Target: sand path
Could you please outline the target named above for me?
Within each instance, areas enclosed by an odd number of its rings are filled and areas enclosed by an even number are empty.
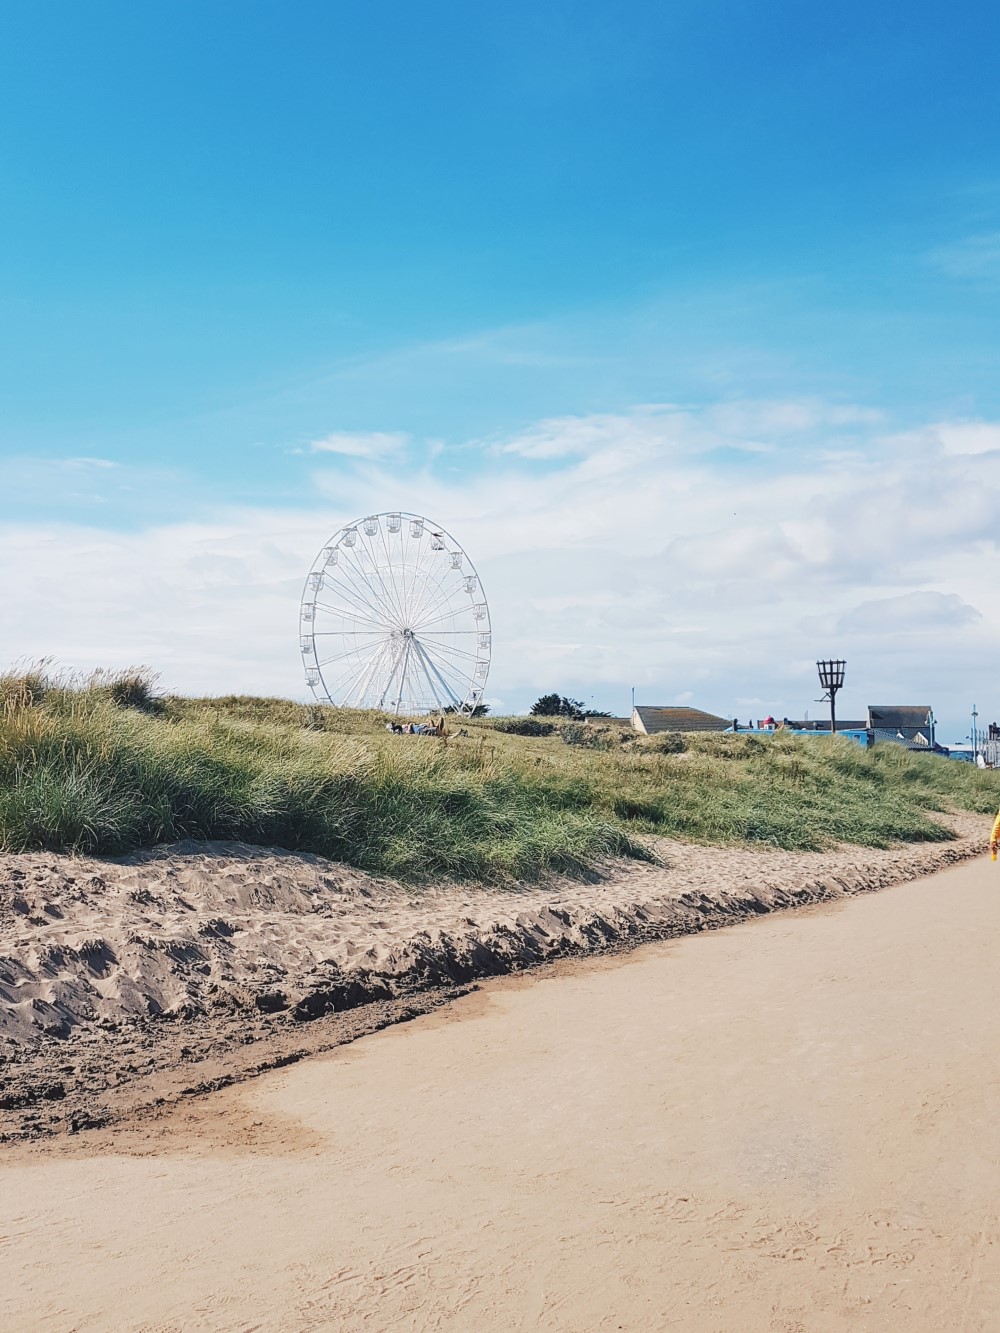
[[[156,1127],[0,1153],[0,1328],[16,1329],[279,1330],[683,1330],[687,1333],[997,1330],[1000,1322],[1000,869],[981,860],[876,894],[645,948],[623,959],[560,964],[554,976],[494,982],[446,1010],[191,1105]]]

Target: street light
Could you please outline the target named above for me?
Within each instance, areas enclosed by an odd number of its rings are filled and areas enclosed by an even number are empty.
[[[972,713],[972,733],[971,738],[973,750],[973,762],[978,764],[979,745],[978,712],[975,704],[973,704]]]
[[[836,733],[836,721],[835,704],[836,694],[843,685],[847,661],[840,659],[817,661],[817,667],[821,686],[825,692],[822,701],[829,700],[831,707],[831,733]]]

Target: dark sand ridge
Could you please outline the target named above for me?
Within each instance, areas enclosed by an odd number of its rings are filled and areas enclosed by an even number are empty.
[[[443,1011],[179,1108],[159,1122],[8,1148],[0,1155],[0,1188],[6,1201],[0,1250],[0,1326],[7,1330],[119,1329],[402,1330],[680,1330],[684,1333],[991,1333],[1000,1326],[1000,989],[997,985],[1000,871],[985,859],[878,893],[637,950],[620,959],[561,963],[547,980],[495,980]]]
[[[876,850],[848,847],[820,854],[659,844],[663,865],[611,864],[589,882],[561,879],[509,890],[446,884],[414,891],[319,858],[228,844],[184,844],[114,861],[37,854],[0,857],[0,1140],[109,1123],[289,1062],[434,1008],[470,982],[574,955],[617,950],[739,921],[753,915],[875,889],[922,874],[981,851],[989,820],[967,815],[951,817],[961,837],[955,842]]]

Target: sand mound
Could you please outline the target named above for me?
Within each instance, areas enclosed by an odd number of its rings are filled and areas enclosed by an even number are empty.
[[[252,1042],[319,1017],[516,970],[558,957],[684,934],[781,908],[869,890],[918,876],[980,851],[989,822],[974,815],[955,819],[958,841],[878,851],[854,848],[808,854],[658,844],[663,865],[614,864],[589,883],[560,879],[513,890],[451,885],[412,890],[317,857],[230,843],[183,843],[111,861],[32,853],[0,858],[0,1111],[64,1097],[79,1071],[71,1052],[88,1051],[91,1088],[137,1074],[154,1061],[138,1058],[169,1033],[174,1059],[200,1058],[205,1044]]]
[[[876,852],[855,849],[809,855],[664,845],[665,867],[615,867],[594,884],[560,881],[518,890],[474,889],[453,886],[411,891],[317,857],[235,844],[178,844],[113,862],[31,854],[0,859],[0,1035],[22,1043],[46,1036],[64,1037],[80,1023],[107,1027],[139,1018],[193,1018],[219,1010],[289,1011],[301,1019],[425,986],[497,974],[551,957],[631,938],[683,933],[755,912],[872,888],[933,869],[968,853],[965,841]]]

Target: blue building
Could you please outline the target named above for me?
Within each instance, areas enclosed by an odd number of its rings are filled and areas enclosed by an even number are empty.
[[[948,751],[936,744],[934,712],[930,705],[868,705],[866,720],[847,720],[837,723],[837,734],[853,741],[865,749],[883,741],[899,744],[910,750],[947,755]],[[741,727],[735,720],[729,730],[739,732],[750,731],[756,734],[773,734],[777,731],[806,736],[830,734],[830,719],[796,720],[784,718],[779,722],[769,718],[753,727]]]

